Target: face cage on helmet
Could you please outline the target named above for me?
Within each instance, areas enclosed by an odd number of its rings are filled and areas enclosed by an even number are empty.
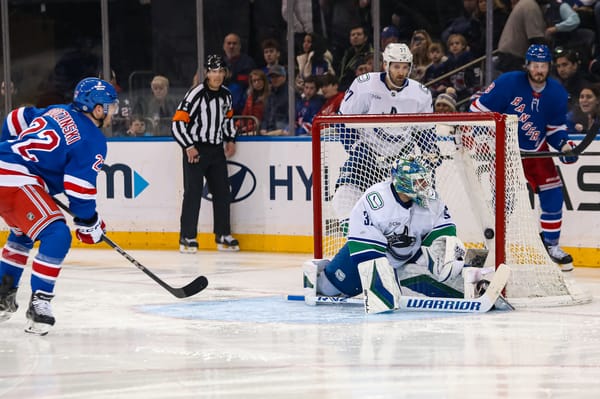
[[[394,187],[397,191],[402,193],[410,198],[418,205],[425,208],[429,207],[429,200],[437,199],[437,192],[433,189],[431,180],[427,173],[412,173],[401,178],[397,176],[393,176],[393,181]],[[422,180],[425,184],[414,184],[418,180]]]
[[[105,103],[101,105],[103,105],[104,113],[105,116],[111,115],[115,115],[117,111],[117,103],[115,102],[111,102],[113,103]]]

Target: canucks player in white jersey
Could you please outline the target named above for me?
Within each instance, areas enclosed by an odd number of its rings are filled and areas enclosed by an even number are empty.
[[[383,52],[384,72],[378,72],[366,73],[355,78],[351,86],[346,92],[344,99],[340,106],[340,113],[345,115],[356,114],[387,114],[410,113],[433,113],[432,97],[430,91],[418,81],[408,78],[412,67],[413,56],[406,44],[400,43],[390,43]]]
[[[106,140],[99,128],[109,126],[116,107],[117,93],[111,84],[96,78],[85,78],[75,88],[73,104],[53,106],[45,110],[27,108],[11,115],[14,119],[10,130],[17,134],[16,138],[0,142],[0,215],[11,229],[0,258],[0,321],[10,318],[17,309],[16,295],[20,280],[34,242],[39,241],[39,250],[33,260],[30,283],[32,292],[30,303],[26,313],[28,323],[25,332],[44,335],[55,322],[50,303],[54,296],[54,287],[64,259],[71,245],[71,234],[63,215],[51,196],[64,192],[69,201],[69,208],[75,216],[76,236],[83,242],[91,244],[101,241],[106,226],[96,211],[96,179],[106,156],[107,147]]]
[[[332,260],[310,260],[303,265],[305,285],[314,289],[312,296],[319,294],[328,296],[343,295],[350,297],[360,294],[366,286],[361,265],[368,265],[376,258],[383,279],[388,275],[387,289],[398,293],[439,297],[463,297],[463,281],[460,277],[464,264],[465,248],[461,240],[456,237],[456,227],[446,205],[441,200],[433,188],[431,172],[424,161],[418,157],[409,155],[396,161],[391,169],[391,178],[370,187],[360,198],[351,212],[349,223],[348,240]],[[307,298],[311,297],[310,293],[304,292]]]
[[[517,115],[519,120],[518,138],[520,150],[524,152],[549,152],[549,145],[564,153],[569,153],[574,147],[567,134],[566,118],[568,94],[559,82],[549,77],[552,58],[549,48],[545,45],[534,44],[529,47],[526,55],[527,71],[517,71],[505,73],[491,83],[482,95],[471,104],[470,111],[475,112],[495,112]],[[563,196],[562,183],[553,160],[548,158],[523,158],[523,165],[525,176],[533,191],[538,194],[541,211],[540,219],[541,235],[549,254],[553,261],[560,265],[563,271],[573,271],[572,257],[560,248],[559,242],[562,219]],[[562,163],[569,164],[577,161],[577,156],[573,154],[559,157]]]
[[[399,128],[376,127],[346,130],[342,136],[342,142],[348,154],[348,158],[342,167],[336,185],[336,192],[333,198],[333,206],[342,224],[346,224],[349,213],[357,199],[367,187],[385,178],[390,166],[389,162],[402,154],[412,153],[417,144],[424,153],[438,153],[432,131],[411,131]],[[346,93],[339,112],[344,115],[369,114],[433,113],[432,97],[430,91],[419,82],[408,78],[411,70],[413,57],[408,47],[401,43],[391,43],[383,51],[383,60],[384,72],[367,73],[356,77]],[[366,170],[371,172],[368,176]]]

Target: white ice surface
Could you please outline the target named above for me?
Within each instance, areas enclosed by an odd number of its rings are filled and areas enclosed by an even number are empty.
[[[301,265],[308,255],[200,252],[195,256],[163,251],[130,251],[135,258],[173,286],[183,286],[202,273],[210,282],[206,291],[185,300],[175,298],[113,250],[72,250],[60,275],[53,304],[57,323],[45,338],[23,333],[29,291],[29,268],[25,273],[18,296],[20,308],[11,320],[0,324],[0,399],[44,398],[321,398],[600,398],[600,270],[579,268],[569,275],[594,294],[594,302],[582,306],[497,312],[480,315],[398,314],[365,316],[360,307],[326,306],[311,307],[282,300],[284,294],[301,293]]]

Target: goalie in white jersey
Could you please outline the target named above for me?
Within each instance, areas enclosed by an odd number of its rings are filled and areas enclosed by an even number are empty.
[[[336,185],[336,193],[333,199],[333,206],[342,224],[346,223],[350,211],[358,198],[369,186],[386,178],[391,160],[395,160],[399,156],[414,153],[418,147],[422,153],[439,154],[432,129],[420,129],[379,126],[372,128],[348,129],[341,135],[341,141],[348,154],[348,158],[342,167]],[[419,82],[408,78],[411,70],[413,57],[408,47],[400,43],[391,43],[383,51],[384,72],[367,73],[357,77],[347,91],[340,107],[340,113],[344,115],[369,114],[433,113],[432,97],[430,91]],[[438,166],[432,163],[432,167]]]
[[[306,298],[314,297],[318,294],[328,296],[344,295],[350,297],[363,293],[363,288],[370,288],[373,275],[366,276],[362,266],[368,266],[377,260],[377,272],[387,290],[398,295],[422,295],[434,297],[462,297],[467,286],[460,277],[464,264],[465,248],[461,240],[456,237],[456,227],[446,205],[441,201],[432,186],[431,172],[419,157],[407,156],[396,161],[391,169],[391,179],[372,185],[360,198],[351,212],[347,242],[331,261],[323,259],[308,261],[303,265],[305,293]],[[473,276],[478,281],[482,276]]]

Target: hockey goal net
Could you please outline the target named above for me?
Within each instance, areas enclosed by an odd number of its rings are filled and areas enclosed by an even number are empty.
[[[489,254],[486,265],[508,264],[513,271],[505,292],[506,297],[517,307],[566,305],[589,302],[591,298],[562,273],[549,257],[540,239],[537,211],[532,208],[523,172],[518,143],[516,117],[491,113],[458,113],[454,114],[338,116],[318,117],[313,122],[314,254],[316,258],[332,258],[346,241],[347,219],[355,202],[370,185],[388,178],[391,164],[400,155],[409,153],[421,156],[434,172],[435,189],[448,207],[457,227],[457,234],[468,248],[488,248]]]

